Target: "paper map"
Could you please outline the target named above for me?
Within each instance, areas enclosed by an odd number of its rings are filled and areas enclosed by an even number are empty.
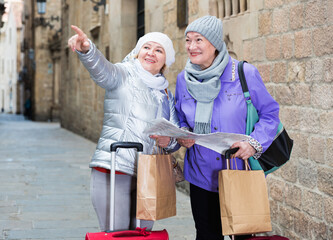
[[[162,119],[156,119],[151,122],[152,126],[149,127],[144,130],[144,133],[151,135],[155,135],[166,136],[175,138],[194,139],[196,144],[200,145],[213,150],[219,153],[224,154],[225,151],[231,147],[233,143],[241,141],[247,141],[249,138],[249,136],[241,134],[227,133],[220,132],[207,134],[196,134],[179,128],[170,122],[165,119],[161,118]]]

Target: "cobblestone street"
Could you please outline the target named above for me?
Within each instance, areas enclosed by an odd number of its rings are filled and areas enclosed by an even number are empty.
[[[83,239],[87,232],[99,232],[97,219],[91,203],[89,194],[90,170],[88,166],[91,156],[95,148],[95,143],[72,133],[60,127],[59,123],[34,122],[26,120],[21,116],[0,114],[0,183],[0,240],[19,239]],[[188,196],[177,190],[177,216],[168,219],[157,221],[154,226],[154,230],[167,229],[172,240],[194,239],[195,233]]]

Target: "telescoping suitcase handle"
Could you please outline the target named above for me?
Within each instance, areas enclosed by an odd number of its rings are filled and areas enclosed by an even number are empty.
[[[231,148],[227,150],[226,149],[225,155],[227,167],[228,170],[229,168],[231,156],[232,155],[236,153],[239,149],[238,147],[234,148]]]
[[[233,148],[226,150],[225,154],[225,158],[228,160],[230,160],[232,154],[234,154],[239,150],[238,146],[237,148]]]
[[[226,149],[225,155],[227,167],[227,169],[229,169],[230,163],[230,162],[232,155],[236,153],[239,149],[239,147],[235,147],[237,148],[231,148],[227,150]],[[251,170],[251,168],[248,162],[248,160],[245,160],[245,169],[248,170],[248,169]],[[236,165],[236,170],[237,168],[237,163]]]
[[[106,232],[111,232],[115,230],[115,162],[116,152],[117,148],[135,148],[137,151],[137,160],[138,158],[139,152],[143,152],[143,146],[141,143],[135,142],[116,142],[111,144],[110,148],[111,154],[111,158],[110,179],[110,220],[109,231]],[[141,221],[137,219],[136,224],[139,228],[140,222]]]
[[[136,148],[138,152],[142,152],[143,150],[143,145],[141,143],[135,142],[116,142],[111,144],[110,149],[111,152],[115,152],[117,148]]]

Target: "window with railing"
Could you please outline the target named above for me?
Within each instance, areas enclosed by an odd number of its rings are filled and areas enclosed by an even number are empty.
[[[235,17],[238,15],[239,15],[243,14],[248,11],[249,5],[249,0],[217,0],[218,16],[220,18],[224,18],[226,19],[231,17]]]

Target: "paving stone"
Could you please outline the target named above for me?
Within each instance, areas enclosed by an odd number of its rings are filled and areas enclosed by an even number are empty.
[[[99,232],[98,221],[90,199],[90,170],[88,165],[97,144],[61,128],[58,123],[50,123],[34,122],[26,120],[21,116],[13,116],[9,114],[0,114],[0,172],[0,240],[41,240],[57,240],[61,239],[72,240],[84,239],[86,232]],[[171,240],[193,240],[195,236],[195,229],[191,213],[189,196],[177,190],[177,216],[155,222],[154,230],[167,229]]]

